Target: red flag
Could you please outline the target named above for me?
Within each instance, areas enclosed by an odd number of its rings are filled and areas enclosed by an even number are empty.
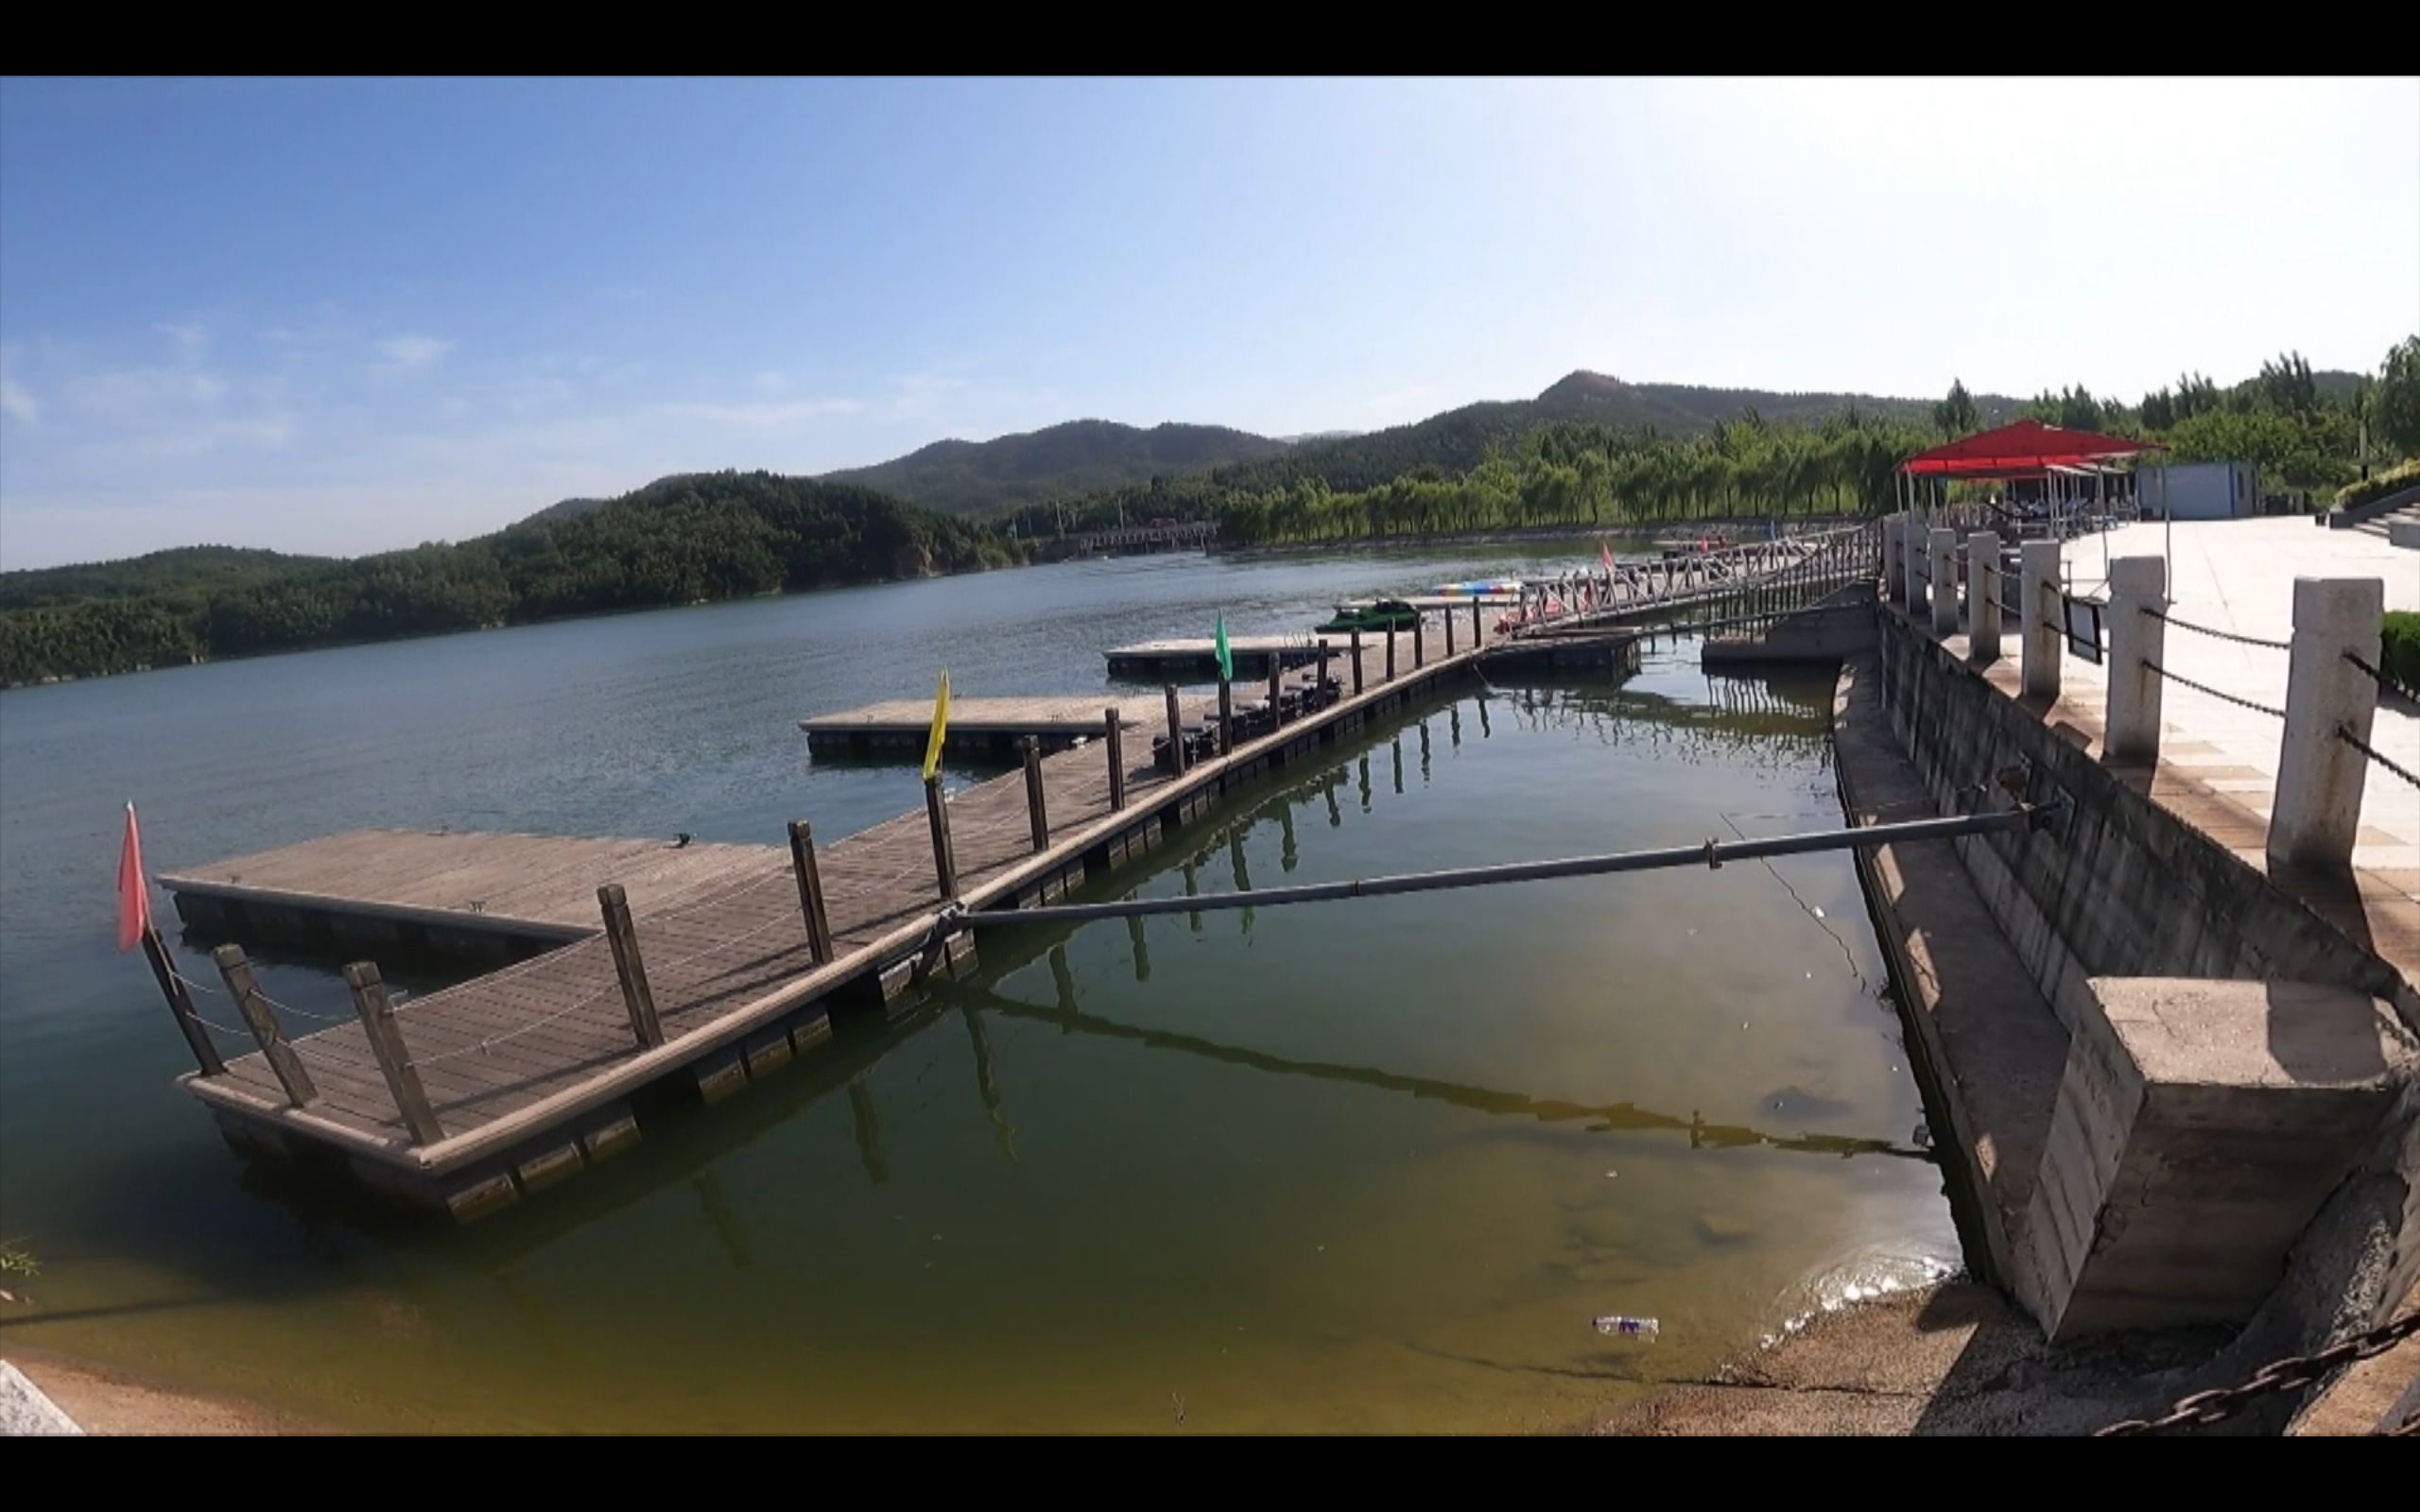
[[[135,811],[130,801],[127,806],[126,824],[117,878],[118,908],[118,948],[122,953],[134,947],[151,925],[147,877],[142,863]]]
[[[1609,545],[1604,541],[1600,540],[1600,553],[1605,570],[1610,576],[1616,572],[1616,563],[1610,553]]]

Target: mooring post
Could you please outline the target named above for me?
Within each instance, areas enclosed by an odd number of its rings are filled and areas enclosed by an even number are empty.
[[[147,923],[141,937],[142,948],[169,1009],[195,1057],[201,1076],[223,1075],[226,1068],[198,1013],[181,976],[175,970],[166,946],[156,928]]]
[[[372,1050],[415,1146],[439,1142],[444,1135],[406,1046],[377,966],[370,961],[348,964],[342,971]]]
[[[1932,530],[1928,536],[1930,556],[1929,572],[1931,627],[1936,636],[1945,638],[1956,633],[1959,626],[1958,538],[1954,528],[1944,527]]]
[[[1425,637],[1425,612],[1416,610],[1412,630],[1412,665],[1415,672],[1425,665],[1424,641]]]
[[[1232,753],[1235,744],[1232,680],[1222,676],[1219,684],[1219,754],[1223,757]]]
[[[1970,535],[1967,544],[1967,615],[1970,660],[1981,665],[1997,662],[2001,656],[2000,543],[1997,532],[1986,531]]]
[[[1273,728],[1283,724],[1282,696],[1283,660],[1278,651],[1273,648],[1270,654],[1270,663],[1267,696]]]
[[[1485,595],[1481,593],[1474,593],[1471,605],[1472,629],[1472,644],[1475,651],[1482,647],[1484,635],[1482,617],[1482,601]]]
[[[293,1107],[301,1108],[316,1098],[316,1088],[297,1053],[284,1038],[271,1005],[260,989],[244,950],[233,943],[218,946],[213,955],[229,993]]]
[[[2379,579],[2295,579],[2281,763],[2266,849],[2268,855],[2288,865],[2342,868],[2350,865],[2367,776],[2368,758],[2342,737],[2346,734],[2367,745],[2373,734],[2378,685],[2346,658],[2350,654],[2373,668],[2380,665],[2384,583]]]
[[[805,821],[792,820],[787,827],[793,868],[812,959],[818,965],[830,965],[836,955],[810,825]]]
[[[1352,664],[1352,685],[1354,694],[1358,695],[1363,691],[1362,659],[1359,628],[1356,627],[1350,630],[1349,654]]]
[[[938,890],[942,900],[953,901],[959,896],[947,812],[940,774],[925,779],[925,799],[935,863]]]
[[[1115,705],[1104,710],[1104,742],[1107,755],[1110,800],[1112,812],[1122,811],[1126,805],[1126,767],[1122,748],[1122,730],[1119,711]]]
[[[634,1036],[642,1050],[662,1045],[665,1040],[640,953],[624,887],[617,884],[605,884],[597,889],[604,931]]]
[[[1020,741],[1032,850],[1037,852],[1046,850],[1049,844],[1046,792],[1044,784],[1040,741],[1035,735],[1027,735]]]
[[[1311,708],[1324,707],[1326,701],[1325,685],[1327,679],[1326,669],[1330,651],[1328,643],[1323,636],[1318,639],[1315,666],[1315,675]]]
[[[1392,681],[1396,676],[1396,628],[1391,619],[1386,630],[1384,671],[1383,681]]]
[[[2117,558],[2110,565],[2109,665],[2104,746],[2108,758],[2123,760],[2156,760],[2160,747],[2163,676],[2152,668],[2164,659],[2166,562],[2156,556]]]
[[[1929,603],[1926,575],[1927,570],[1926,538],[1912,515],[1908,528],[1906,548],[1903,553],[1905,586],[1903,606],[1910,617],[1921,621],[1928,614]]]
[[[1173,684],[1164,684],[1164,694],[1168,741],[1172,757],[1172,774],[1182,777],[1189,766],[1181,713],[1178,688]]]
[[[1449,606],[1441,615],[1445,636],[1445,653],[1449,659],[1456,654],[1456,618]]]
[[[2022,691],[2027,696],[2056,699],[2061,687],[2065,627],[2063,593],[2059,585],[2061,547],[2057,540],[2025,541],[2020,545],[2020,592],[2019,619]]]

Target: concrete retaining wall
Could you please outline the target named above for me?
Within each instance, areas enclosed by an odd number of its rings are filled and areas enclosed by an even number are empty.
[[[2352,988],[2392,1003],[2407,1025],[2420,1027],[2420,994],[2392,965],[2362,948],[2237,857],[2122,782],[2102,765],[1894,613],[1880,613],[1876,644],[1890,722],[1945,813],[1975,807],[1977,783],[2023,762],[2075,802],[2061,846],[2027,847],[2019,836],[1979,835],[1953,842],[2008,936],[2070,1032],[2091,1000],[2085,983],[2093,976],[2226,978],[2301,981]]]

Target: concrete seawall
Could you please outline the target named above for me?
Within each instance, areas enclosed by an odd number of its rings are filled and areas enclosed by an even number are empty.
[[[2340,986],[2391,1002],[2408,1027],[2420,1028],[2420,990],[2387,960],[2362,947],[2264,876],[2122,780],[2123,767],[2095,760],[2070,732],[2052,727],[1896,614],[1881,613],[1878,652],[1883,700],[1892,728],[1944,813],[1973,806],[1978,782],[2021,763],[2076,804],[2062,847],[2028,847],[2021,836],[1981,835],[1956,842],[1961,857],[2062,1022],[2072,1027],[2087,978],[2098,976],[2283,979]]]
[[[2420,1278],[2420,1097],[2411,1079],[2411,1025],[2420,1022],[2420,995],[2398,969],[2146,794],[2147,773],[2096,758],[2082,731],[2051,725],[1898,613],[1877,613],[1876,651],[1844,667],[1835,723],[1845,806],[1859,823],[2006,803],[2002,781],[2070,801],[2056,837],[2017,832],[1876,852],[1860,865],[1899,988],[1976,1260],[2049,1330],[2166,1327],[2198,1315],[2241,1327],[2197,1383],[2224,1384],[2266,1362],[2382,1320]],[[2165,1046],[2212,1057],[2215,1066],[2160,1067]],[[2303,1136],[2320,1141],[2310,1159],[2285,1154]],[[2253,1419],[2280,1427],[2283,1406]],[[2189,1108],[2185,1125],[2161,1109]]]

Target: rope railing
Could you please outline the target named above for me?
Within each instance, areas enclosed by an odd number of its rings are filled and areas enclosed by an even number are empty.
[[[2283,651],[2291,650],[2290,642],[2271,640],[2214,628],[2180,619],[2150,605],[2137,605],[2138,611],[2175,627],[2223,641],[2264,648]]]
[[[2147,659],[2142,662],[2146,668],[2172,681],[2234,705],[2280,719],[2285,718],[2285,711],[2265,705],[2221,691],[2181,675]]]
[[[484,1036],[475,1043],[457,1050],[427,1056],[414,1055],[407,1063],[416,1068],[491,1052],[494,1046],[506,1043],[569,1017],[620,992],[618,980],[572,1004],[501,1034]],[[742,935],[720,940],[668,963],[648,963],[649,975],[668,977],[674,972],[703,958],[742,945],[782,927],[801,928],[798,919],[779,916]]]

